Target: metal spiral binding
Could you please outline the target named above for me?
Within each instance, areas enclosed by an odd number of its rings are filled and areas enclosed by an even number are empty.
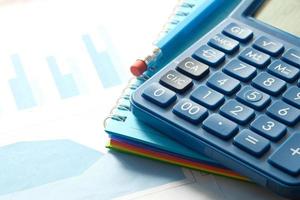
[[[134,78],[129,81],[127,85],[123,90],[120,97],[117,99],[116,104],[110,112],[110,113],[104,120],[104,127],[106,127],[107,121],[110,119],[118,121],[125,122],[127,117],[128,116],[116,114],[116,111],[119,110],[125,111],[129,111],[131,110],[130,106],[121,104],[121,100],[129,100],[130,98],[130,92],[137,89],[140,85],[140,84],[136,82],[141,81],[143,82],[150,78],[148,75],[144,74],[142,75]],[[131,91],[128,91],[129,90]]]
[[[180,20],[179,20],[175,17],[185,17],[189,15],[191,13],[188,11],[181,11],[184,9],[190,9],[190,10],[194,8],[195,6],[195,5],[192,1],[188,2],[184,1],[186,0],[181,0],[179,4],[177,4],[173,10],[172,14],[169,17],[167,22],[163,27],[162,31],[159,33],[157,39],[154,41],[157,41],[173,29],[172,26],[170,29],[170,25],[174,26],[174,27],[182,21]]]
[[[149,79],[150,77],[146,74],[145,73],[140,76],[132,79],[131,79],[128,84],[126,88],[123,90],[121,95],[117,101],[116,104],[104,121],[104,127],[106,127],[106,123],[108,119],[112,119],[118,121],[125,121],[127,117],[115,114],[116,109],[117,110],[130,111],[130,106],[121,104],[120,101],[123,100],[129,100],[130,98],[130,93],[134,90],[136,90],[139,86],[138,81],[142,81],[143,82]],[[186,11],[181,11],[184,9],[193,9],[195,5],[192,1],[187,2],[186,0],[180,0],[180,3],[174,8],[172,13],[169,17],[168,21],[164,26],[161,32],[159,33],[156,42],[170,31],[172,30],[169,25],[175,26],[179,23],[181,22],[177,17],[184,17],[188,16],[190,12]],[[148,65],[150,66],[148,70],[152,71],[156,70],[154,66]],[[159,53],[158,49],[157,51],[153,51],[153,56],[154,56]],[[147,60],[151,60],[151,56],[144,59]]]

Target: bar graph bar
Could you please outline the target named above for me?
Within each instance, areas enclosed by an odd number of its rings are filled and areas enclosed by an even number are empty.
[[[12,64],[14,68],[16,74],[16,78],[12,79],[9,80],[9,84],[12,92],[15,99],[16,105],[19,110],[30,108],[37,106],[37,103],[34,97],[34,95],[29,82],[24,71],[19,55],[15,54],[11,56],[11,58]]]
[[[118,85],[122,82],[118,73],[112,61],[110,56],[106,51],[98,52],[90,36],[86,34],[82,36],[82,39],[90,58],[92,61],[96,70],[98,76],[104,88],[107,88],[112,87]]]
[[[67,74],[63,75],[60,71],[59,67],[55,58],[56,57],[50,56],[46,58],[48,65],[54,80],[57,88],[62,99],[68,98],[80,95],[80,92],[77,86],[76,82],[73,77],[72,74]]]

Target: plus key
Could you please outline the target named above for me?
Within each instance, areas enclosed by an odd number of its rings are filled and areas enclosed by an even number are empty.
[[[268,161],[273,165],[283,171],[291,175],[296,176],[300,174],[300,133],[294,133],[287,141],[280,146],[278,150],[273,153],[270,157]]]
[[[292,156],[297,155],[299,156],[300,154],[300,148],[299,147],[295,149],[294,148],[290,148],[290,149],[292,153],[291,152]]]

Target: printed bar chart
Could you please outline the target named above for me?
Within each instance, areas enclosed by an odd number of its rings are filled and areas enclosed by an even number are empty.
[[[69,98],[82,96],[84,95],[81,86],[91,79],[81,79],[81,76],[75,76],[80,72],[76,71],[66,72],[62,70],[65,67],[62,63],[72,66],[72,63],[67,62],[69,58],[65,56],[60,57],[61,64],[58,60],[56,56],[45,54],[45,58],[40,56],[36,58],[37,60],[46,61],[37,65],[33,56],[33,59],[29,59],[21,52],[17,52],[9,57],[9,62],[13,68],[14,77],[8,80],[9,88],[15,102],[17,110],[22,110],[39,106],[43,106],[42,103],[38,103],[38,99],[41,97],[34,88],[43,88],[41,93],[50,93],[46,90],[49,85],[49,81],[46,87],[38,84],[43,84],[43,81],[36,81],[35,78],[41,76],[51,77],[46,80],[53,80],[54,88],[58,93],[61,100]],[[104,42],[104,44],[94,42],[90,34],[80,35],[78,36],[79,42],[84,45],[76,50],[81,53],[76,55],[71,54],[71,58],[77,58],[74,60],[79,60],[80,66],[78,66],[79,71],[86,72],[87,68],[95,73],[95,81],[99,80],[104,90],[121,84],[126,77],[127,76],[121,77],[120,66],[115,66],[120,63],[110,39],[104,29],[101,34],[96,35],[95,40],[100,40]],[[24,67],[21,58],[23,56],[23,60],[27,60],[25,69]]]

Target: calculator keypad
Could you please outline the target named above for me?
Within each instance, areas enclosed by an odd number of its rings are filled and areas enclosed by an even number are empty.
[[[294,176],[300,176],[300,135],[299,131],[300,119],[300,52],[298,48],[291,48],[286,44],[265,35],[256,36],[252,30],[235,23],[230,23],[221,31],[199,43],[199,48],[195,48],[173,68],[164,70],[164,74],[156,76],[155,83],[143,88],[142,96],[150,102],[167,109],[161,115],[168,113],[165,118],[169,120],[181,118],[179,124],[205,140],[211,137],[218,142],[215,145],[227,153],[240,152],[234,155],[243,161],[247,161],[243,156],[248,154],[251,159],[264,160],[268,167],[274,167],[281,172]],[[224,143],[235,150],[224,148]],[[195,127],[195,129],[189,129],[189,127]]]

